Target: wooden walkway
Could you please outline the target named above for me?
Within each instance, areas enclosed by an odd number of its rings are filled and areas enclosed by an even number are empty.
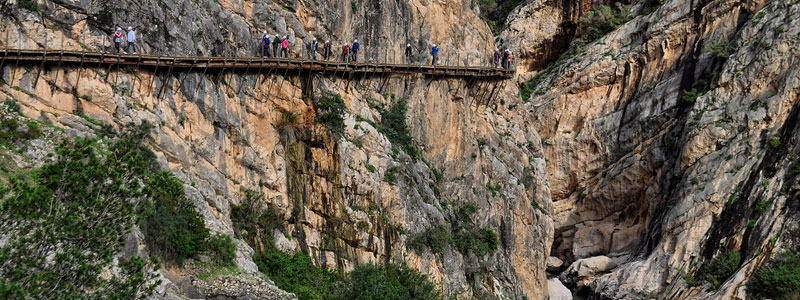
[[[510,79],[514,74],[514,70],[482,66],[439,66],[366,62],[348,63],[332,61],[297,59],[230,57],[189,57],[119,54],[57,50],[32,50],[10,49],[0,51],[0,65],[15,64],[60,65],[76,65],[89,68],[104,66],[130,67],[168,70],[172,71],[213,69],[241,73],[254,73],[278,70],[295,73],[310,73],[346,77],[378,76],[385,77],[395,74],[421,74],[434,77],[454,77],[475,80],[499,80]]]

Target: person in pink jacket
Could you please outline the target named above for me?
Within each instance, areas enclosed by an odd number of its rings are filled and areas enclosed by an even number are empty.
[[[287,36],[284,36],[283,39],[281,46],[281,56],[285,58],[288,58],[288,48],[289,44]]]

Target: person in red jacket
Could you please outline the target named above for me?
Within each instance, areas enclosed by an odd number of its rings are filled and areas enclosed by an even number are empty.
[[[122,29],[119,27],[117,27],[115,33],[114,33],[115,53],[117,53],[118,54],[121,50],[121,44],[123,40],[124,36]]]
[[[346,41],[343,47],[342,58],[342,62],[348,62],[349,56],[348,54],[350,49],[348,41],[347,43]]]

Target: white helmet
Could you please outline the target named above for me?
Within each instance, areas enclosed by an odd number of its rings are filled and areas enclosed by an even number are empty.
[[[410,47],[412,45],[409,43],[408,42],[407,47]]]
[[[326,43],[329,43],[331,41],[327,40],[326,39]]]
[[[356,43],[359,41],[356,39],[353,41]]]
[[[276,32],[275,37],[279,37],[279,36]]]
[[[116,30],[118,31],[120,31],[123,30],[119,27],[118,26]]]
[[[499,48],[496,48],[495,51],[499,51]]]
[[[313,37],[313,41],[316,41],[318,39],[314,38]]]
[[[266,29],[265,31],[264,29],[263,34],[265,34],[266,36],[267,32]]]
[[[288,37],[285,35],[282,37],[285,39]]]
[[[131,31],[129,30],[132,30],[132,26],[129,26],[128,25],[127,30]]]
[[[343,44],[347,45],[350,43],[346,42]]]
[[[434,44],[433,43],[433,47],[436,47],[438,45]]]

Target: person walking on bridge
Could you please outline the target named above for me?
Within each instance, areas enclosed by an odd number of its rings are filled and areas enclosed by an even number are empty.
[[[115,54],[119,54],[121,50],[121,44],[123,40],[124,35],[122,29],[119,27],[117,27],[114,36],[115,50]]]
[[[261,38],[261,54],[262,58],[266,58],[270,56],[270,52],[269,52],[271,40],[270,39],[270,35],[267,34],[267,31],[264,31]]]
[[[349,43],[347,42],[345,42],[343,47],[342,54],[342,62],[343,62],[347,63],[349,58],[349,49],[350,51]]]
[[[508,53],[508,57],[507,62],[506,64],[508,69],[511,69],[513,67],[514,57],[513,52],[509,50]]]
[[[411,64],[412,48],[410,43],[408,43],[405,49],[405,53],[406,63],[410,65]]]
[[[122,53],[127,54],[131,49],[133,50],[132,54],[137,54],[136,48],[135,46],[136,38],[136,34],[132,27],[128,25],[127,30],[128,30],[127,35],[127,43],[125,51]]]
[[[282,43],[282,42],[278,34],[276,33],[273,41],[272,42],[272,53],[276,59],[277,58],[279,57],[279,48]]]
[[[358,51],[360,50],[360,45],[357,39],[356,40],[355,38],[354,43],[351,48],[352,52],[352,60],[353,62],[357,62]]]
[[[316,38],[313,38],[309,48],[309,58],[316,61],[317,57],[318,43]]]
[[[286,58],[290,57],[289,56],[288,51],[289,42],[288,39],[286,35],[284,35],[283,40],[281,43],[281,57]]]
[[[495,68],[497,68],[499,63],[500,63],[501,57],[502,55],[499,49],[500,48],[496,48],[494,52],[493,60],[493,64]]]
[[[433,46],[431,50],[432,60],[432,66],[435,66],[437,60],[439,49],[436,44],[433,44]]]
[[[323,56],[324,60],[328,61],[330,57],[331,53],[331,44],[329,40],[326,40],[326,41],[323,47]]]
[[[502,67],[503,68],[507,68],[507,64],[509,55],[509,49],[506,48],[503,52],[502,57],[501,63]]]

